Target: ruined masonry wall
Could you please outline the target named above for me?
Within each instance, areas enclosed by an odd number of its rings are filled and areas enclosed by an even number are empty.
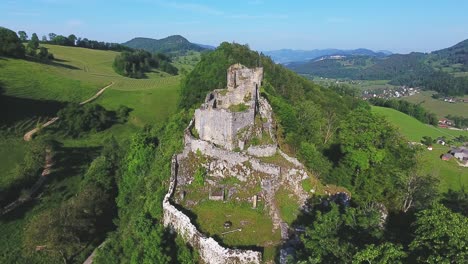
[[[224,109],[215,108],[197,109],[195,112],[195,127],[198,132],[201,139],[212,142],[218,145],[224,146],[226,148],[231,150],[237,147],[235,140],[238,131],[243,128],[249,125],[253,125],[255,114],[255,109],[251,107],[246,112],[230,112]]]
[[[175,155],[172,160],[171,169],[171,179],[168,193],[165,196],[163,202],[163,207],[164,215],[163,220],[164,226],[173,228],[176,232],[182,236],[185,241],[198,250],[201,258],[204,262],[214,264],[255,263],[261,263],[262,257],[260,252],[249,250],[241,250],[224,248],[212,238],[208,238],[198,231],[195,226],[191,223],[190,218],[177,209],[177,208],[170,203],[170,199],[175,189],[177,174],[177,158]]]

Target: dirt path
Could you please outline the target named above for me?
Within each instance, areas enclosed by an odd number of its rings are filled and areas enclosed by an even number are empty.
[[[92,101],[99,97],[105,90],[114,84],[114,82],[111,82],[110,84],[104,87],[98,91],[95,95],[88,99],[80,103],[80,105],[83,105]],[[37,133],[39,130],[39,128],[35,128],[25,134],[23,138],[25,141],[29,141],[32,139],[33,135]],[[58,117],[54,117],[42,125],[41,128],[45,128],[45,127],[49,126],[54,123],[60,118]]]

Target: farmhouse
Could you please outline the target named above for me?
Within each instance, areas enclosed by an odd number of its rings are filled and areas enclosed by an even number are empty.
[[[468,148],[466,147],[459,147],[457,148],[452,148],[454,149],[450,150],[450,154],[454,155],[452,156],[454,157],[460,161],[467,161],[468,159]]]

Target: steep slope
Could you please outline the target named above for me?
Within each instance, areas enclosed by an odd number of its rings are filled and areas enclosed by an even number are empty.
[[[122,45],[135,49],[142,49],[148,51],[152,53],[158,52],[162,53],[183,54],[190,50],[197,51],[202,51],[207,49],[197,44],[192,43],[182,36],[178,35],[173,35],[162,39],[158,39],[146,38],[138,37],[124,43]]]

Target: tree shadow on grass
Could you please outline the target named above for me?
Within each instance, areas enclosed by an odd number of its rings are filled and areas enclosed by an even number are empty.
[[[19,121],[36,117],[50,117],[55,116],[60,109],[64,107],[66,103],[57,101],[49,100],[39,100],[15,97],[11,96],[0,95],[0,125],[11,125]]]

